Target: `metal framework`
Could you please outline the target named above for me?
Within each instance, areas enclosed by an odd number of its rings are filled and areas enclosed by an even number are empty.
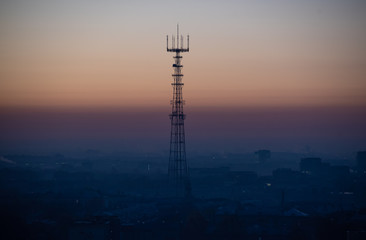
[[[171,101],[172,108],[172,112],[169,116],[171,121],[170,150],[169,163],[169,167],[168,171],[171,181],[177,183],[188,183],[188,170],[186,158],[185,140],[185,136],[184,125],[185,115],[183,111],[183,107],[184,103],[182,91],[183,84],[182,80],[183,76],[182,71],[182,67],[183,67],[181,63],[182,59],[181,53],[185,52],[189,52],[189,36],[187,36],[187,46],[188,47],[184,48],[183,41],[183,36],[179,34],[179,26],[177,26],[177,36],[172,35],[172,41],[171,48],[169,48],[168,35],[167,38],[167,52],[175,52],[173,68],[174,68],[173,79],[173,98]]]

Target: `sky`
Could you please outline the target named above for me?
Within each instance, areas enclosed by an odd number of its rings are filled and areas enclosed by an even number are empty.
[[[111,109],[108,114],[112,116],[117,110],[130,116],[123,124],[135,121],[129,112],[168,113],[171,94],[172,54],[166,52],[166,35],[173,35],[179,22],[181,34],[190,35],[190,52],[183,55],[184,93],[187,114],[192,116],[191,129],[199,129],[205,116],[212,116],[213,128],[220,128],[215,138],[235,140],[234,134],[244,123],[234,115],[239,111],[243,117],[261,110],[271,123],[274,111],[283,118],[282,124],[289,119],[294,111],[303,114],[292,129],[269,123],[272,128],[264,127],[255,140],[260,142],[260,135],[268,144],[252,144],[253,148],[265,145],[282,150],[291,137],[277,146],[271,139],[281,133],[273,130],[278,128],[286,135],[314,120],[308,117],[317,114],[327,120],[312,129],[314,137],[303,140],[310,130],[300,130],[293,136],[298,142],[298,149],[310,142],[319,138],[316,133],[328,127],[327,122],[332,122],[336,114],[339,124],[332,125],[328,132],[344,132],[349,138],[340,138],[337,146],[352,142],[349,151],[364,147],[366,133],[362,121],[365,117],[366,91],[366,2],[361,0],[271,0],[241,1],[237,0],[217,1],[182,1],[62,0],[1,0],[0,5],[0,114],[3,120],[2,127],[8,133],[0,139],[5,143],[9,143],[11,139],[26,140],[39,139],[37,132],[19,131],[24,128],[35,129],[27,123],[32,119],[49,119],[43,115],[28,115],[29,110],[42,109],[66,111],[68,116],[81,126],[85,123],[75,120],[75,110],[101,112]],[[46,138],[60,139],[56,127],[38,129],[48,134]],[[246,123],[248,129],[259,129],[258,120]],[[224,119],[234,122],[229,130],[223,126]],[[334,135],[324,134],[323,142],[334,140]],[[14,121],[16,114],[21,114],[23,122]],[[252,138],[248,137],[241,145],[249,144]],[[107,130],[103,138],[112,138]],[[198,143],[199,136],[195,130],[196,137],[192,139]],[[132,133],[128,136],[138,138],[138,134]],[[169,121],[164,129],[169,132]],[[201,137],[207,137],[209,133],[202,133]],[[322,148],[318,150],[328,150],[335,147]],[[83,133],[74,137],[83,138]],[[52,123],[46,122],[42,127]],[[97,133],[95,139],[101,138]]]

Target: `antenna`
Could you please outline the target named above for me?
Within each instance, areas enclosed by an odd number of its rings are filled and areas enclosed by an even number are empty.
[[[177,24],[177,34],[175,37],[174,33],[171,37],[172,41],[171,48],[167,47],[167,51],[170,52],[189,52],[189,34],[187,37],[187,46],[185,49],[184,44],[184,39],[183,35],[179,35],[179,24]],[[167,46],[169,46],[168,43],[168,35],[167,38]]]
[[[179,24],[177,24],[177,48],[179,48]]]
[[[182,57],[181,53],[185,52],[189,52],[189,36],[187,36],[187,48],[184,48],[183,35],[179,35],[179,26],[177,23],[177,35],[172,37],[172,48],[167,48],[167,52],[175,52],[173,68],[174,69],[172,87],[173,85],[173,98],[171,102],[172,106],[172,111],[170,115],[171,125],[170,145],[169,166],[168,170],[170,179],[174,182],[181,185],[185,184],[186,193],[190,194],[190,187],[188,172],[188,165],[186,160],[185,137],[184,125],[185,115],[183,109],[184,102],[182,92],[183,84],[182,61]],[[177,42],[175,45],[175,38]]]
[[[189,35],[187,35],[187,48],[189,52]]]

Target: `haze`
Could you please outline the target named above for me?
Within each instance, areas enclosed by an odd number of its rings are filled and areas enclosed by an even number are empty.
[[[146,136],[131,132],[126,139],[161,139],[161,150],[168,146],[169,121],[168,117],[171,92],[172,55],[166,52],[165,36],[174,34],[176,24],[180,23],[182,34],[191,36],[191,51],[183,57],[184,95],[187,105],[187,135],[193,135],[186,143],[202,143],[212,132],[204,130],[206,122],[217,130],[215,138],[222,139],[216,143],[226,149],[232,149],[230,142],[236,142],[235,150],[247,145],[246,150],[263,146],[274,147],[278,150],[302,149],[308,144],[323,139],[317,149],[321,151],[339,150],[338,146],[349,146],[343,151],[355,151],[365,146],[365,130],[364,126],[366,97],[366,31],[365,2],[356,0],[346,1],[329,0],[259,1],[87,1],[6,0],[0,2],[0,101],[3,133],[1,141],[11,147],[24,147],[24,139],[30,142],[39,140],[39,133],[46,133],[44,139],[72,140],[85,139],[84,132],[88,132],[100,141],[119,138],[114,130],[102,131],[102,135],[92,132],[111,121],[99,121],[94,129],[71,131],[70,125],[65,125],[70,134],[66,137],[57,135],[61,130],[50,121],[46,121],[58,109],[59,114],[69,115],[70,124],[83,128],[91,119],[74,117],[77,111],[94,111],[95,117],[108,111],[127,115],[131,112],[141,112],[138,128],[150,125],[151,135]],[[113,122],[108,128],[115,129],[137,122],[133,115]],[[265,128],[257,120],[263,117],[247,115],[258,111],[265,115]],[[161,114],[155,125],[147,118],[151,112],[155,115]],[[278,135],[288,136],[286,142],[276,143]],[[300,115],[293,121],[289,120],[294,112]],[[38,119],[45,121],[42,125],[32,125]],[[28,115],[32,112],[43,111],[43,115]],[[272,121],[277,112],[282,120]],[[283,147],[295,142],[296,147]],[[249,122],[245,118],[258,119]],[[34,129],[29,132],[20,129]],[[310,128],[300,128],[305,125]]]

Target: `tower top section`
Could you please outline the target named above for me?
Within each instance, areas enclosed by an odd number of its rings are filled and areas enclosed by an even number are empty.
[[[169,37],[167,34],[167,52],[189,52],[189,35],[187,35],[187,43],[185,48],[184,43],[183,35],[179,35],[179,25],[177,25],[177,34],[176,36],[172,35],[171,42],[171,48],[169,48]]]

